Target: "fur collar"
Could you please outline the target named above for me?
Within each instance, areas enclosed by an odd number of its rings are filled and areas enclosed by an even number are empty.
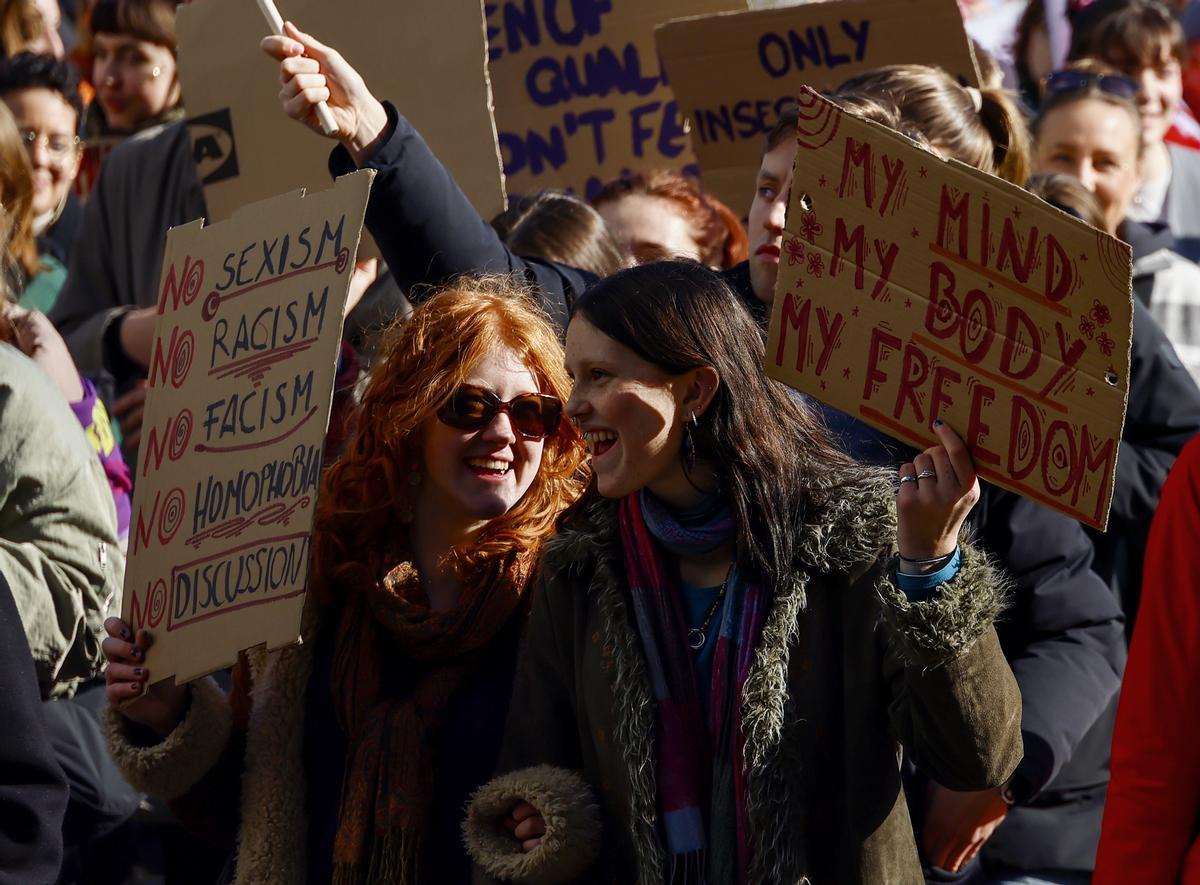
[[[797,882],[807,863],[802,826],[781,826],[800,812],[794,797],[800,796],[800,764],[791,753],[786,714],[789,654],[796,641],[811,576],[825,572],[862,572],[893,546],[895,536],[894,473],[865,467],[829,475],[821,488],[821,518],[807,526],[791,581],[776,588],[761,640],[743,691],[743,716],[749,804],[755,857],[751,882]],[[656,830],[657,806],[654,760],[655,709],[644,659],[628,608],[615,501],[595,501],[576,524],[562,531],[548,543],[542,565],[548,579],[563,578],[586,591],[600,609],[607,645],[613,649],[615,740],[624,757],[631,787],[630,825],[639,860],[639,885],[661,882],[665,855]]]

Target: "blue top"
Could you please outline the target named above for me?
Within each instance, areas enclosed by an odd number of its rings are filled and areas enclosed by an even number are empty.
[[[956,548],[946,565],[934,572],[923,575],[904,574],[898,571],[896,577],[899,588],[911,602],[920,602],[929,598],[938,585],[951,581],[957,574],[961,566],[961,548]]]
[[[720,625],[720,611],[714,614],[705,635],[705,642],[699,652],[692,652],[699,696],[707,718],[709,710],[712,676],[712,666]],[[699,587],[680,581],[680,587],[684,618],[688,628],[698,628],[720,593],[721,585],[709,587]]]

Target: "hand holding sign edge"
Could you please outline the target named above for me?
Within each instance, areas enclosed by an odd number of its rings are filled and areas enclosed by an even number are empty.
[[[107,636],[102,643],[102,650],[108,662],[105,672],[107,701],[127,718],[152,729],[161,738],[166,738],[183,719],[186,705],[187,687],[168,679],[150,686],[151,675],[146,663],[146,651],[154,641],[149,631],[141,630],[134,636],[130,627],[125,621],[114,617],[106,620],[104,626]]]
[[[939,421],[934,421],[933,429],[941,444],[929,448],[899,468],[900,481],[897,496],[897,542],[902,570],[907,571],[905,560],[925,560],[950,555],[956,548],[962,524],[980,496],[979,483],[970,454],[964,442],[950,427]],[[914,482],[904,477],[916,477]]]

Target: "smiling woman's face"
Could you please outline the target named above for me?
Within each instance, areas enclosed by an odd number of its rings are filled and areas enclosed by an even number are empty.
[[[1035,172],[1058,172],[1073,176],[1095,195],[1104,215],[1107,232],[1115,234],[1126,215],[1140,182],[1139,142],[1140,136],[1132,116],[1126,109],[1098,99],[1086,98],[1056,107],[1045,114],[1039,125],[1034,155]]]
[[[424,472],[417,503],[418,512],[438,512],[440,521],[458,525],[465,531],[504,514],[521,500],[531,485],[541,464],[544,441],[526,439],[514,431],[510,415],[499,411],[484,427],[476,430],[464,430],[449,426],[435,416],[430,418],[423,430],[422,456]],[[502,346],[475,366],[465,381],[467,385],[487,389],[506,402],[522,394],[541,392],[534,375],[512,350]]]
[[[659,483],[681,471],[679,457],[682,435],[681,405],[684,380],[668,373],[604,333],[579,315],[570,322],[566,339],[566,366],[574,381],[566,412],[577,424],[588,446],[599,492],[606,497],[617,498]]]
[[[23,133],[33,133],[33,144],[26,143],[33,171],[33,212],[36,217],[53,212],[65,199],[78,171],[81,153],[76,134],[78,120],[76,112],[60,93],[41,87],[10,90],[4,94],[3,100],[12,113],[19,130]]]

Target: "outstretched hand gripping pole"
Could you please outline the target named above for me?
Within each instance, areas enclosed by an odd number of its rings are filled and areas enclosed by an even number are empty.
[[[279,36],[285,36],[283,20],[273,0],[255,0],[274,33]],[[315,106],[315,113],[321,128],[325,135],[332,136],[337,134],[337,126],[326,103],[322,101]]]

